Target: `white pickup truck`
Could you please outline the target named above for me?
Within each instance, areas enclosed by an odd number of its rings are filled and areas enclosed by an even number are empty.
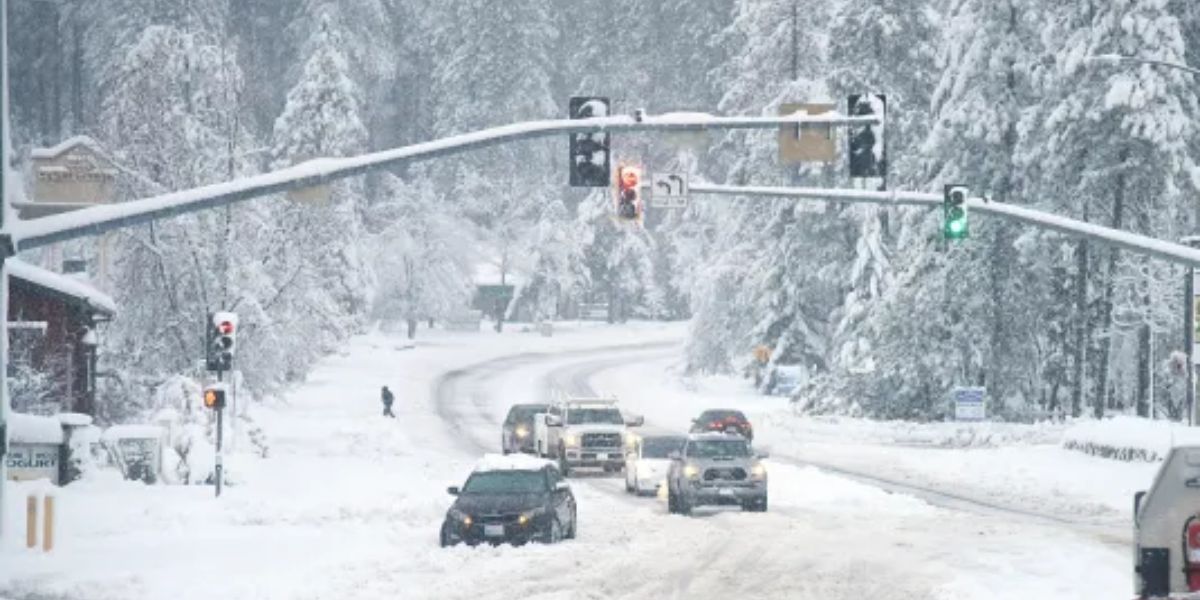
[[[643,425],[644,419],[640,416],[627,419],[617,407],[615,398],[584,398],[568,397],[551,403],[548,412],[536,415],[534,419],[535,452],[540,456],[557,460],[561,472],[565,477],[573,469],[583,467],[601,467],[607,472],[620,471],[624,465],[626,450],[632,441],[628,428]]]

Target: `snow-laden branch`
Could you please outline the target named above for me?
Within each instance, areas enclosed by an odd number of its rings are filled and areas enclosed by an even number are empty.
[[[1078,237],[1083,237],[1124,249],[1192,267],[1200,267],[1200,250],[1180,244],[1103,226],[1020,206],[979,198],[968,198],[967,205],[970,211],[1004,218]],[[835,189],[694,184],[688,189],[694,194],[731,195],[749,197],[778,197],[805,198],[851,202],[941,207],[943,199],[941,194],[898,191],[870,191]]]
[[[111,230],[291,190],[311,187],[362,174],[373,169],[444,156],[515,141],[575,133],[673,131],[699,131],[725,129],[766,129],[783,125],[813,123],[833,126],[876,125],[881,122],[878,116],[845,117],[837,113],[814,115],[798,112],[782,116],[744,116],[722,117],[699,113],[673,113],[635,117],[627,115],[577,120],[543,120],[511,124],[355,157],[316,159],[273,172],[113,205],[99,206],[28,221],[17,221],[10,229],[17,250],[25,250],[69,239],[98,234]]]

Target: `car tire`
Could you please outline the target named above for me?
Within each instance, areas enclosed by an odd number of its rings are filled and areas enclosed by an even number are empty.
[[[563,539],[562,528],[558,520],[553,518],[543,541],[548,544],[555,544],[559,542]]]
[[[441,528],[439,536],[440,546],[443,548],[449,547],[453,545],[452,541],[450,539],[448,530],[444,522]]]
[[[636,492],[636,482],[631,485],[628,471],[624,479],[625,481],[625,489],[626,493],[633,494]]]
[[[577,535],[577,510],[574,508],[572,508],[571,517],[571,525],[564,539],[575,539]]]
[[[768,508],[768,500],[766,496],[761,498],[748,501],[743,507],[747,512],[767,512]]]
[[[668,483],[668,514],[675,514],[678,512],[677,508],[677,504],[676,495],[674,491]]]
[[[677,501],[677,508],[680,515],[690,516],[692,513],[693,507],[683,494],[679,494]]]

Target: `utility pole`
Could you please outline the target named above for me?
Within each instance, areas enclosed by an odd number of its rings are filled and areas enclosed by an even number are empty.
[[[6,228],[8,205],[8,193],[11,183],[8,178],[10,143],[11,136],[9,119],[10,107],[8,68],[8,11],[7,0],[0,0],[0,540],[4,540],[5,532],[3,526],[5,520],[4,507],[6,503],[5,493],[7,489],[6,456],[8,449],[8,437],[7,425],[10,408],[10,399],[7,387],[7,376],[8,336],[7,332],[8,296],[8,275],[5,261],[14,254],[13,245]]]
[[[1195,353],[1194,346],[1197,341],[1195,335],[1197,294],[1200,290],[1196,285],[1196,270],[1194,266],[1187,266],[1185,270],[1184,293],[1184,341],[1186,358],[1186,387],[1185,391],[1189,425],[1195,426],[1200,421],[1200,417],[1197,413],[1196,392],[1195,386],[1196,380],[1194,363],[1198,358]],[[1194,248],[1200,248],[1200,236],[1186,236],[1180,242]]]

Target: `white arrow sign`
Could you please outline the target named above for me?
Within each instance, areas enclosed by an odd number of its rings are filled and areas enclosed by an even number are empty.
[[[660,208],[683,208],[687,206],[688,184],[686,176],[678,173],[653,174],[651,185],[651,195],[653,206]]]

